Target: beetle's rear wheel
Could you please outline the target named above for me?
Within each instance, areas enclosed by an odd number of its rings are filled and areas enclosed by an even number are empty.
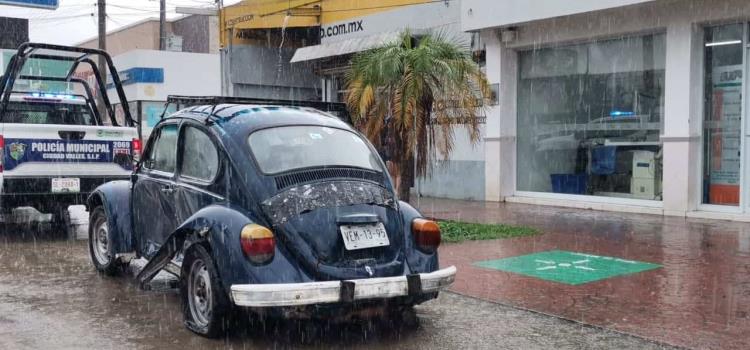
[[[91,211],[89,223],[89,249],[92,261],[97,270],[107,275],[116,275],[120,270],[120,264],[116,257],[111,254],[109,248],[111,238],[108,223],[108,219],[102,206],[97,206]]]
[[[183,303],[183,314],[187,328],[194,332],[204,336],[214,338],[219,336],[226,331],[231,307],[228,296],[221,283],[212,258],[203,246],[195,243],[186,253],[182,265],[181,292]]]

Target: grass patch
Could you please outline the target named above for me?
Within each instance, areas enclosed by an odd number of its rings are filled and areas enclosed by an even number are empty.
[[[449,220],[437,221],[441,229],[441,237],[442,241],[451,243],[460,242],[467,240],[484,240],[508,238],[534,235],[539,233],[538,229],[524,226],[517,226],[501,224],[485,224],[471,223]]]

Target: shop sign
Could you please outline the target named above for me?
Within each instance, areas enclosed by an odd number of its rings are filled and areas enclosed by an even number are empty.
[[[12,6],[27,7],[47,9],[57,9],[59,6],[59,0],[0,0],[0,5],[7,5]]]
[[[383,11],[365,16],[348,18],[342,21],[321,24],[320,31],[321,43],[332,42],[402,30],[407,28],[416,29],[434,28],[443,29],[450,27],[450,32],[461,32],[459,26],[460,8],[459,4],[440,2],[415,4],[407,6],[395,6],[391,8],[384,7]]]
[[[430,119],[429,123],[435,125],[443,124],[444,125],[450,124],[455,125],[463,125],[476,123],[479,124],[486,124],[486,120],[485,109],[486,105],[482,99],[477,97],[468,103],[470,101],[462,101],[450,99],[449,100],[441,99],[437,99],[433,104],[433,115]],[[438,121],[434,113],[436,112],[440,112],[444,115],[449,115],[454,114],[459,116],[451,117],[443,121]],[[475,118],[464,117],[468,109],[473,109],[476,116]],[[475,96],[482,94],[478,91],[474,91]]]
[[[364,31],[363,22],[365,20],[361,19],[359,20],[351,21],[347,23],[343,23],[326,26],[321,26],[320,31],[320,35],[321,39],[339,36],[340,35],[345,35],[351,33],[355,33],[360,31]]]

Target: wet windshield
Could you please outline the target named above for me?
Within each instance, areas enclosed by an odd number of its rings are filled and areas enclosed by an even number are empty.
[[[51,103],[10,102],[3,117],[3,122],[7,123],[30,124],[51,124],[74,125],[97,125],[96,121],[89,109],[86,105]]]
[[[266,129],[255,132],[249,136],[248,141],[253,154],[261,170],[267,174],[278,173],[294,169],[323,166],[346,166],[362,168],[380,171],[381,167],[377,158],[362,138],[351,132],[339,129],[316,126],[293,126]],[[340,150],[347,150],[347,152],[340,152]]]

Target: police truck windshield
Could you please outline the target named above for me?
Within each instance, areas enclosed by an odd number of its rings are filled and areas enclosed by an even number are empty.
[[[10,101],[1,121],[4,123],[33,124],[83,125],[98,125],[88,106],[84,104],[71,104],[51,102],[25,101]]]

